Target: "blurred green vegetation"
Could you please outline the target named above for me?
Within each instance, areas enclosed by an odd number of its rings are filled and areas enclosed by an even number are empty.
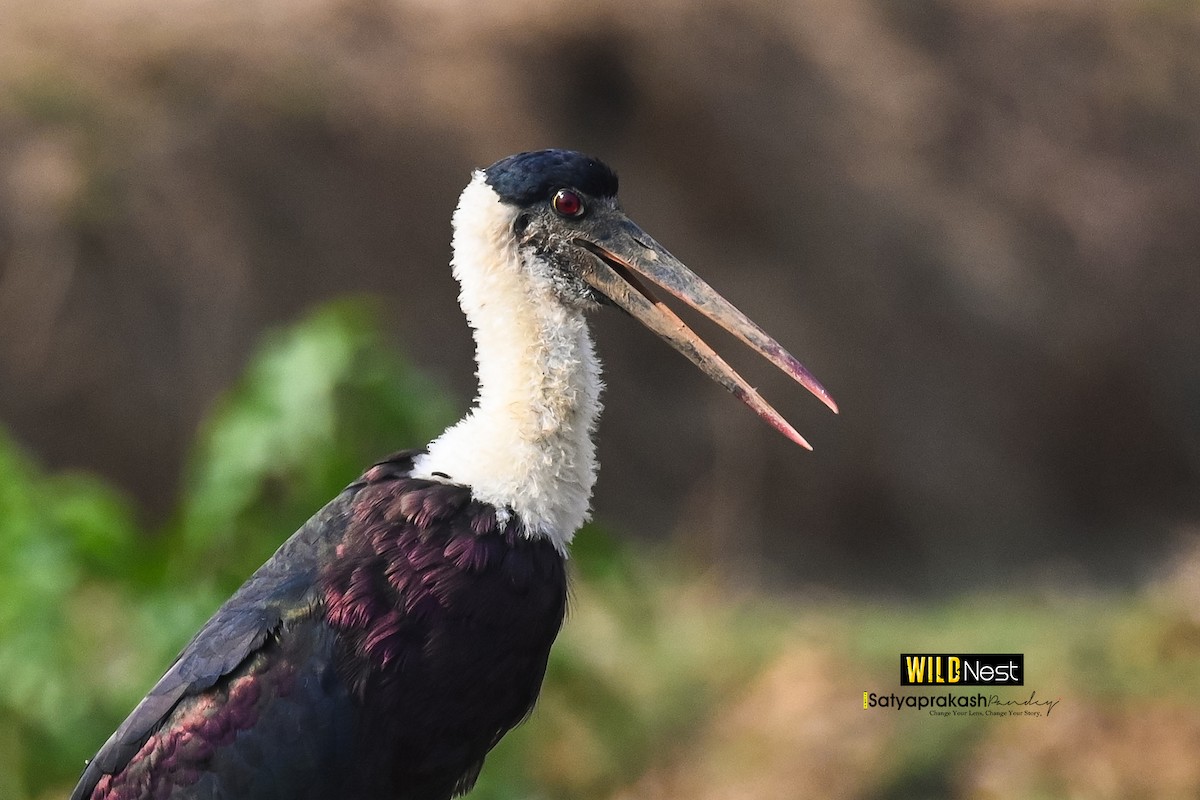
[[[452,417],[452,406],[443,394],[383,346],[368,303],[350,300],[326,306],[292,328],[268,337],[240,382],[218,404],[199,434],[176,515],[160,530],[143,530],[128,499],[96,479],[82,475],[45,476],[1,430],[0,435],[0,610],[0,797],[22,800],[65,786],[208,615],[310,514],[376,458],[386,455],[386,443],[420,443]]]
[[[1060,724],[1085,735],[1101,721],[1114,731],[1112,741],[1092,742],[1088,749],[1118,760],[1144,706],[1154,724],[1184,743],[1200,733],[1200,620],[1194,613],[1194,582],[1187,578],[1128,595],[993,595],[929,605],[899,605],[841,598],[797,601],[759,597],[644,544],[633,550],[592,524],[579,534],[572,552],[572,610],[553,656],[535,719],[508,736],[491,756],[472,798],[603,798],[633,785],[639,797],[718,797],[734,785],[746,796],[775,796],[763,777],[778,772],[781,786],[824,780],[834,796],[908,797],[949,796],[987,782],[989,746],[1031,750],[1018,783],[1050,797],[1078,788],[1061,752],[1042,734],[991,741],[1006,730],[992,722],[865,715],[855,708],[862,689],[889,690],[897,652],[961,649],[1026,652],[1031,687],[1061,699]],[[452,420],[459,408],[383,343],[368,302],[346,301],[327,306],[266,340],[242,379],[217,405],[199,433],[177,512],[159,531],[142,528],[137,510],[118,492],[88,475],[47,475],[0,432],[0,799],[27,800],[64,797],[81,767],[208,615],[314,510],[387,450],[425,442]],[[1167,788],[1200,786],[1187,776]]]

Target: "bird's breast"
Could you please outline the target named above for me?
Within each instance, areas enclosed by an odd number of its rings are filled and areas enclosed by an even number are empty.
[[[562,623],[566,600],[565,563],[550,541],[524,536],[516,516],[500,521],[493,506],[473,500],[467,487],[403,477],[367,476],[366,484],[354,499],[344,538],[322,577],[325,621],[338,634],[337,666],[361,709],[361,739],[401,772],[405,762],[424,769],[460,770],[481,759],[501,735],[528,714],[540,688],[550,647]]]

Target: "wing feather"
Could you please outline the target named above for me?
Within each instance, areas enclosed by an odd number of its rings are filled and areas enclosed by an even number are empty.
[[[320,568],[344,533],[352,500],[368,480],[365,475],[323,508],[282,545],[276,553],[215,613],[178,655],[173,664],[87,764],[70,800],[89,800],[103,776],[119,774],[186,698],[203,694],[262,650],[265,644],[279,634],[287,621],[307,616],[319,603],[317,580]],[[404,451],[378,464],[367,473],[408,471],[416,451]]]

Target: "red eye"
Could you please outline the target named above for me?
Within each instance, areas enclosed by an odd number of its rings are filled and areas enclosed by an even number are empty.
[[[561,216],[569,218],[579,218],[585,213],[585,207],[583,201],[578,194],[570,190],[564,189],[558,191],[553,198],[552,203],[553,209]]]

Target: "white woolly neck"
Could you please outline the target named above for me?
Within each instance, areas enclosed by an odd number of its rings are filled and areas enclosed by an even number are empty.
[[[576,530],[586,521],[597,468],[592,437],[601,408],[600,368],[582,311],[562,305],[549,286],[539,284],[521,260],[511,228],[518,209],[503,203],[478,171],[460,198],[453,220],[453,272],[461,287],[459,300],[475,336],[479,395],[468,414],[429,445],[428,454],[417,458],[413,475],[470,486],[474,498],[517,513],[529,535],[549,538],[563,554]]]

